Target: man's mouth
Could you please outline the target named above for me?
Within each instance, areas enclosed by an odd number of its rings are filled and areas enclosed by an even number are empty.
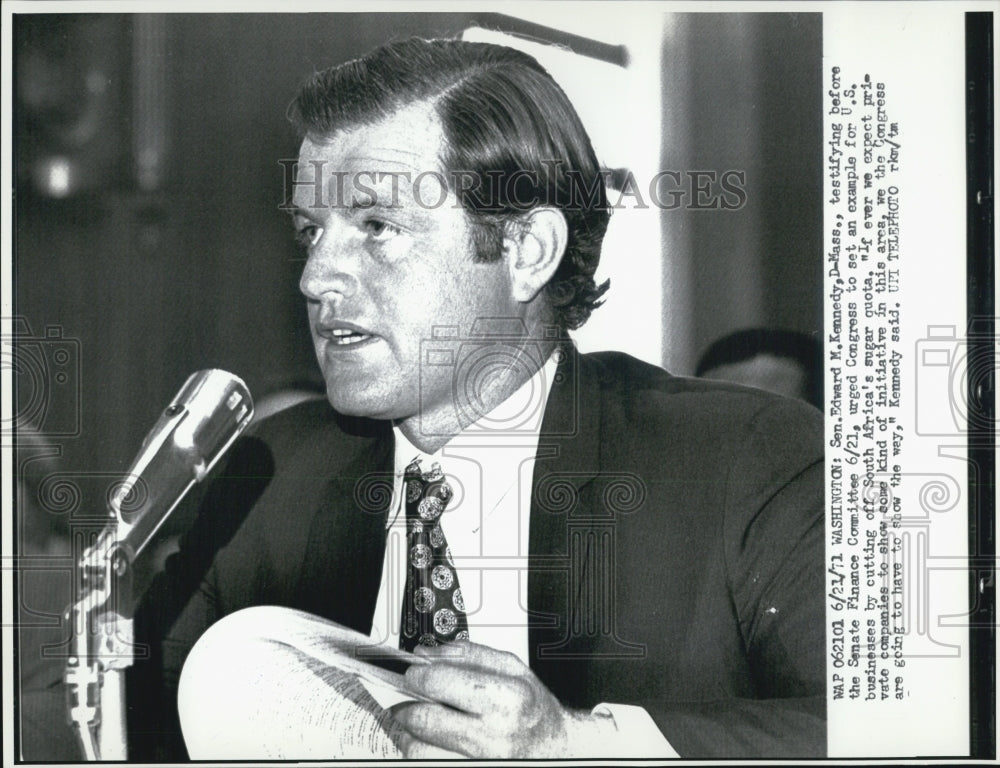
[[[347,328],[338,328],[330,330],[327,337],[336,345],[341,346],[347,346],[364,342],[372,338],[372,335],[360,332]]]
[[[315,332],[330,343],[332,348],[350,348],[362,345],[378,338],[375,334],[369,332],[367,328],[347,321],[336,321],[328,323],[320,322],[315,325]]]

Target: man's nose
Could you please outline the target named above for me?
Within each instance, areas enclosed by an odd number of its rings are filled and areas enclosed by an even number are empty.
[[[358,285],[357,269],[358,259],[348,239],[338,235],[336,227],[328,227],[319,240],[310,249],[299,283],[300,291],[310,300],[318,301],[333,295],[348,298],[356,292]]]

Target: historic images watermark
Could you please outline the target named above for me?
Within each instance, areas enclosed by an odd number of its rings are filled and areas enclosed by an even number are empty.
[[[661,170],[645,180],[626,169],[603,169],[589,181],[576,169],[560,170],[565,162],[557,159],[541,161],[543,172],[529,169],[473,171],[466,170],[413,172],[368,169],[353,171],[338,170],[321,160],[309,161],[311,172],[304,173],[297,159],[280,159],[284,195],[281,210],[294,210],[292,199],[297,188],[312,190],[307,208],[365,208],[379,206],[390,209],[411,205],[426,209],[436,209],[444,206],[471,207],[479,211],[529,210],[540,205],[553,205],[565,209],[588,209],[600,204],[603,194],[610,209],[715,210],[739,210],[747,204],[747,171],[737,169],[717,170]]]

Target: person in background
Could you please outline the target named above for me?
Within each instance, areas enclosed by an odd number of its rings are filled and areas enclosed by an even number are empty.
[[[821,342],[814,336],[784,329],[762,328],[751,328],[733,332],[713,342],[700,357],[694,374],[698,377],[730,381],[801,399],[823,411],[823,367]]]

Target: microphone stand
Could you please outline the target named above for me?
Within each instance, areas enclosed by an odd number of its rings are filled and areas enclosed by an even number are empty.
[[[234,375],[217,369],[193,373],[147,436],[136,460],[109,502],[109,522],[84,551],[77,564],[77,600],[66,613],[74,631],[65,674],[69,718],[87,761],[126,760],[128,753],[125,711],[125,672],[135,659],[133,615],[138,600],[132,589],[132,571],[138,557],[192,485],[202,480],[253,418],[253,401],[244,383]]]
[[[81,597],[70,609],[73,630],[72,649],[67,662],[65,679],[67,691],[69,716],[87,761],[127,759],[124,695],[125,671],[134,662],[133,619],[126,619],[118,609],[124,609],[125,576],[129,573],[130,564],[118,544],[113,523],[99,535],[96,542],[85,550],[76,568]]]

